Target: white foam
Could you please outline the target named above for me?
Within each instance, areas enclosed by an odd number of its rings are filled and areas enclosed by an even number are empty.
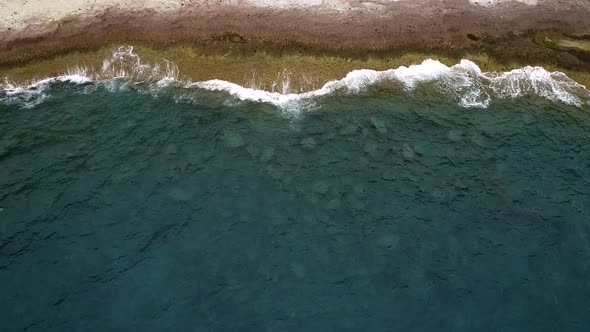
[[[458,104],[468,108],[473,107],[486,108],[493,99],[517,98],[527,96],[538,96],[556,102],[578,106],[590,104],[590,91],[561,72],[549,72],[541,67],[525,67],[506,72],[484,72],[473,61],[465,60],[450,67],[436,60],[428,59],[419,64],[382,71],[364,69],[351,71],[342,79],[328,82],[318,89],[306,92],[294,93],[290,91],[290,80],[286,71],[277,76],[277,82],[272,86],[280,88],[281,92],[260,90],[221,80],[212,80],[194,83],[179,81],[178,67],[174,63],[164,60],[160,63],[152,64],[145,63],[133,50],[132,46],[124,46],[117,49],[110,58],[104,60],[101,70],[92,74],[85,68],[78,68],[62,76],[43,79],[26,86],[19,86],[6,81],[0,85],[0,102],[15,104],[20,102],[28,106],[35,105],[47,97],[45,93],[46,88],[57,82],[66,82],[70,84],[87,84],[94,81],[111,91],[116,91],[133,86],[147,86],[150,93],[157,95],[158,91],[169,86],[180,86],[189,89],[199,89],[225,92],[240,100],[268,103],[288,110],[301,109],[304,104],[308,104],[318,97],[333,94],[361,94],[371,87],[382,84],[397,90],[413,91],[428,83],[429,90],[436,89],[442,96],[455,98]]]
[[[390,82],[401,84],[406,90],[410,91],[425,83],[437,83],[437,87],[443,94],[456,96],[460,105],[464,107],[476,107],[483,108],[487,107],[493,98],[502,99],[529,96],[539,96],[549,100],[575,106],[580,106],[590,102],[590,92],[582,85],[572,80],[561,72],[549,72],[541,67],[526,67],[506,72],[496,72],[484,73],[474,62],[467,60],[462,60],[459,64],[449,67],[436,60],[428,59],[417,65],[382,71],[364,69],[350,72],[343,79],[329,82],[319,89],[299,94],[291,93],[284,94],[248,88],[227,81],[213,80],[190,84],[186,87],[197,87],[203,89],[215,91],[224,91],[241,100],[246,100],[269,103],[279,106],[330,94],[339,91],[350,94],[357,94],[362,93],[375,84]]]

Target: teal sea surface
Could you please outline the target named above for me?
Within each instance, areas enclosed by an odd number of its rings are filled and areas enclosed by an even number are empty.
[[[161,84],[157,87],[112,81],[75,83],[57,80],[39,90],[0,92],[0,331],[590,331],[590,105],[570,105],[533,94],[489,100],[485,107],[462,107],[459,96],[442,93],[431,85],[410,91],[377,85],[354,94],[337,92],[278,104],[212,89]]]

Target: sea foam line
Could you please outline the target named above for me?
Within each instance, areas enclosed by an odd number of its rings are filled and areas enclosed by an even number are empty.
[[[486,108],[493,98],[502,99],[529,96],[538,96],[556,102],[577,106],[589,104],[590,98],[590,91],[561,72],[549,72],[541,67],[533,67],[529,66],[505,72],[495,72],[485,73],[473,61],[462,59],[459,64],[449,67],[436,60],[428,59],[417,65],[405,66],[384,71],[378,71],[365,69],[351,71],[343,79],[328,82],[319,89],[302,93],[289,93],[285,94],[248,88],[229,82],[221,80],[213,80],[189,84],[188,87],[197,87],[203,89],[217,91],[224,91],[242,100],[247,100],[270,103],[280,106],[300,100],[304,100],[331,94],[337,91],[350,94],[360,94],[364,92],[370,87],[383,82],[397,82],[407,91],[412,91],[422,84],[427,83],[436,83],[441,92],[446,95],[453,95],[458,97],[460,105],[467,108],[472,107]]]
[[[424,84],[433,84],[443,96],[456,98],[460,106],[468,108],[486,108],[493,99],[509,99],[530,96],[537,96],[556,102],[577,106],[590,104],[590,91],[561,72],[550,72],[541,67],[528,66],[505,72],[484,72],[471,60],[461,60],[457,65],[447,66],[436,60],[428,59],[419,64],[381,71],[365,69],[351,71],[342,79],[328,82],[318,89],[306,92],[292,93],[285,89],[280,93],[245,87],[237,84],[221,80],[212,80],[200,82],[180,82],[178,67],[172,62],[165,60],[160,64],[147,64],[133,50],[132,46],[125,46],[117,49],[110,58],[104,59],[100,72],[92,74],[85,68],[77,68],[62,76],[43,79],[25,86],[19,86],[6,81],[0,85],[0,102],[22,104],[26,107],[34,106],[46,98],[45,90],[57,82],[66,82],[72,84],[88,84],[92,82],[111,86],[113,82],[120,80],[135,84],[146,84],[152,89],[159,89],[172,85],[190,89],[197,89],[225,92],[240,100],[268,103],[287,109],[297,109],[298,103],[337,92],[345,94],[362,94],[374,85],[385,83],[394,83],[404,91],[412,91]],[[282,76],[282,86],[290,87]]]

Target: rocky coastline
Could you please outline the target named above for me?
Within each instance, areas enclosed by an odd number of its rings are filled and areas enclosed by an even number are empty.
[[[108,52],[119,45],[135,45],[149,61],[165,58],[177,64],[181,73],[192,81],[216,78],[242,83],[251,77],[252,66],[261,77],[275,77],[280,71],[287,70],[296,76],[311,75],[319,82],[341,77],[348,71],[361,68],[384,69],[418,62],[426,58],[436,58],[450,65],[463,58],[474,59],[485,71],[503,71],[527,65],[537,65],[564,72],[583,84],[590,85],[590,52],[582,48],[550,47],[555,44],[539,42],[548,39],[544,36],[585,43],[590,39],[590,3],[576,0],[562,1],[547,0],[531,1],[484,1],[450,0],[346,1],[342,0],[260,1],[129,1],[125,2],[81,0],[74,1],[65,9],[63,5],[38,0],[35,6],[23,0],[0,5],[0,72],[0,76],[15,82],[22,82],[63,73],[73,67],[97,67]]]

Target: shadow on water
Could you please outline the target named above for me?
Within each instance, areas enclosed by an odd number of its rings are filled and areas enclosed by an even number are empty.
[[[226,100],[227,96],[205,94],[186,99],[162,95],[156,98],[133,90],[113,92],[101,89],[84,94],[61,88],[43,103],[27,110],[0,104],[0,302],[3,329],[10,331],[134,330],[279,331],[403,330],[420,331],[587,331],[590,324],[590,183],[590,111],[531,99],[495,102],[488,109],[468,110],[437,100],[419,102],[410,96],[370,95],[350,97],[335,96],[319,99],[314,110],[286,116],[271,105]]]

